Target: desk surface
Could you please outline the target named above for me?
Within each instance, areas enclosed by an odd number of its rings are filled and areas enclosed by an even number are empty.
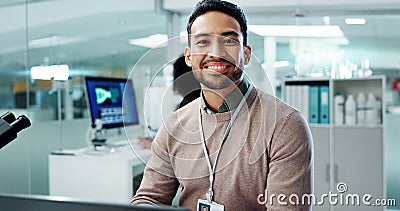
[[[135,144],[112,148],[109,152],[93,153],[86,148],[64,151],[70,153],[69,155],[49,154],[49,181],[50,195],[74,197],[93,200],[108,202],[125,203],[129,202],[134,193],[132,188],[133,184],[132,180],[137,175],[142,173],[146,162],[148,161],[151,155],[151,150],[143,148]]]
[[[62,156],[66,158],[74,159],[86,159],[107,160],[118,160],[122,161],[131,160],[135,160],[137,159],[144,160],[145,163],[151,155],[151,150],[142,147],[136,144],[127,144],[121,145],[117,145],[105,146],[98,147],[96,151],[92,148],[68,149],[64,149],[66,150],[52,152],[50,156]]]

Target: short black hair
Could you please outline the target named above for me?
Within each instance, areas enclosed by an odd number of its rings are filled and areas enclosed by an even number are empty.
[[[243,35],[243,45],[246,46],[247,44],[247,21],[243,11],[239,6],[229,2],[221,0],[202,0],[196,4],[194,11],[192,13],[189,18],[187,26],[188,40],[190,44],[190,39],[191,29],[193,22],[200,16],[208,12],[212,11],[216,11],[224,13],[234,18],[239,23],[241,31]]]

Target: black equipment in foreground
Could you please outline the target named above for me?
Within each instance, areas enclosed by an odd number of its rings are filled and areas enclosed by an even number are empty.
[[[17,118],[10,112],[7,112],[0,117],[0,149],[12,141],[16,138],[17,138],[17,133],[26,128],[30,126],[31,124],[30,120],[24,115],[22,115]]]
[[[35,195],[7,194],[0,194],[0,206],[1,210],[29,211],[96,211],[189,211],[188,209],[180,207],[174,208],[175,207],[163,206],[139,205],[120,204],[102,203],[98,202],[80,201],[76,199],[66,197],[54,196]]]

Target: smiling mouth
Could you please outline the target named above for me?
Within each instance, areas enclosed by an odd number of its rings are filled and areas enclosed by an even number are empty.
[[[212,61],[205,62],[202,69],[210,71],[211,73],[213,72],[221,74],[226,74],[233,65],[229,62],[225,60],[221,59],[223,60],[214,61],[216,60]]]
[[[217,72],[221,74],[223,74],[227,72],[229,67],[231,66],[229,65],[205,65],[204,68],[205,69],[210,71]]]

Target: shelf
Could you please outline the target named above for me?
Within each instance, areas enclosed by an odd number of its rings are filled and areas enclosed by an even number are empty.
[[[383,125],[382,124],[378,125],[354,125],[338,124],[332,124],[332,127],[337,128],[364,128],[368,129],[375,128],[383,128]]]
[[[328,127],[337,128],[364,128],[368,129],[375,128],[383,128],[383,126],[382,124],[378,125],[355,125],[337,124],[315,124],[309,123],[309,126],[312,128],[330,128]]]
[[[334,102],[335,93],[341,93],[346,100],[349,95],[353,95],[356,100],[359,93],[363,93],[367,97],[369,93],[374,94],[375,98],[380,101],[380,107],[378,111],[380,116],[381,121],[384,121],[384,116],[383,112],[386,111],[385,98],[385,90],[386,84],[385,76],[381,75],[375,75],[375,76],[355,78],[345,79],[315,78],[302,78],[286,79],[283,81],[282,92],[283,99],[284,101],[300,110],[310,122],[313,122],[312,127],[328,127],[326,126],[320,126],[320,123],[329,123],[333,124],[335,115]],[[363,127],[370,128],[383,127],[381,126],[357,125],[343,125],[334,127],[353,127],[358,128]],[[326,87],[328,87],[328,95],[325,94]],[[328,115],[326,111],[326,102],[328,105]],[[325,120],[327,115],[328,121]],[[322,87],[324,91],[322,94]]]
[[[323,79],[317,80],[313,80],[306,79],[302,80],[289,80],[285,81],[285,86],[292,85],[296,86],[297,85],[301,85],[318,86],[328,86],[329,84],[329,80],[321,80]]]
[[[356,78],[340,79],[331,79],[334,81],[358,81],[373,80],[380,80],[384,78],[385,78],[385,76],[379,75],[373,75],[375,76],[363,77]]]
[[[332,125],[328,124],[317,124],[309,123],[309,126],[313,128],[328,128]]]
[[[302,81],[306,82],[311,81],[329,81],[330,79],[331,78],[326,78],[320,77],[322,78],[287,78],[283,80],[286,82],[291,82]]]
[[[385,102],[385,83],[386,81],[384,76],[371,76],[373,77],[342,79],[329,79],[325,78],[315,79],[311,78],[283,80],[282,91],[283,100],[299,110],[304,114],[309,114],[308,117],[309,122],[320,122],[318,123],[309,123],[310,130],[313,139],[314,155],[314,173],[315,177],[314,186],[316,193],[325,193],[335,188],[338,182],[345,182],[356,193],[363,193],[367,192],[380,197],[384,198],[384,172],[382,172],[384,165],[384,152],[385,114],[381,113],[380,116],[381,124],[373,125],[359,125],[339,124],[335,123],[335,116],[334,101],[335,93],[341,93],[346,98],[350,94],[356,97],[361,92],[365,94],[372,93],[383,102]],[[360,206],[353,210],[369,210],[368,207],[364,207]],[[386,111],[386,105],[383,103],[381,107],[381,111]],[[321,121],[324,116],[328,116],[328,121]],[[329,206],[324,208],[315,210],[328,210]],[[326,113],[326,106],[328,103],[328,115]],[[328,95],[326,90],[328,86]]]

